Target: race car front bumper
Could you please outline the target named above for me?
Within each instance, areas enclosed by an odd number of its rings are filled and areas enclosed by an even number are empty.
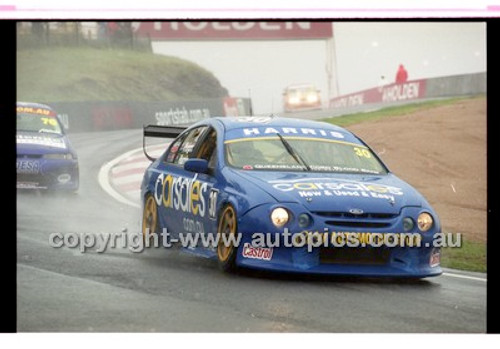
[[[18,158],[16,163],[17,173],[17,189],[29,189],[64,190],[74,191],[78,189],[79,185],[79,172],[78,161],[74,159],[69,160],[63,159],[25,158]]]
[[[296,223],[292,224],[284,229],[278,229],[264,219],[269,208],[263,205],[245,215],[238,223],[238,229],[241,235],[236,261],[238,266],[259,269],[286,272],[336,275],[406,277],[418,278],[441,275],[442,271],[440,264],[440,247],[435,244],[435,235],[441,231],[438,222],[432,230],[425,233],[421,233],[415,230],[407,234],[400,234],[403,230],[402,218],[408,215],[412,216],[417,215],[421,208],[411,207],[402,208],[401,214],[386,220],[388,226],[384,228],[332,227],[325,233],[328,223],[319,217],[314,217],[314,224],[306,229],[298,227]],[[307,242],[302,246],[296,244],[290,245],[296,236],[311,232],[321,232],[320,236],[329,236],[334,231],[338,232],[336,236],[350,234],[364,236],[371,235],[386,238],[390,235],[398,237],[408,235],[417,239],[410,241],[406,240],[399,244],[392,246],[381,244],[377,245],[361,243],[352,244],[348,242],[357,242],[344,240],[344,244],[321,243],[325,240],[316,241],[314,245]],[[303,209],[299,205],[287,204],[288,208],[296,218]],[[265,237],[265,246],[255,247],[256,237],[260,234]]]
[[[237,261],[238,266],[256,269],[284,272],[357,276],[390,277],[405,277],[420,278],[441,275],[442,270],[439,264],[435,265],[436,260],[440,257],[440,250],[435,248],[396,248],[381,250],[366,247],[362,248],[320,248],[316,248],[309,252],[306,247],[298,248],[265,248],[268,252],[266,259],[255,252],[251,258],[244,257],[253,254],[248,252],[249,246],[244,244],[239,247]],[[267,255],[262,252],[262,256]]]

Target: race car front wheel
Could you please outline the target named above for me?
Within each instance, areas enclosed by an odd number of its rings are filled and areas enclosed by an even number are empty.
[[[237,230],[237,218],[235,210],[230,204],[224,207],[219,217],[218,230],[218,237],[217,254],[219,267],[224,271],[233,271],[237,268],[235,263],[237,251],[237,246],[234,245],[235,240],[230,240],[236,238]]]
[[[143,241],[145,242],[152,239],[154,234],[158,234],[158,215],[157,204],[155,198],[151,195],[147,195],[146,198],[143,211],[142,228]]]

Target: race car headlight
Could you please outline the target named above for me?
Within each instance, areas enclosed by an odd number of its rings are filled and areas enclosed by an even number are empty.
[[[413,219],[409,217],[405,217],[403,220],[403,228],[405,232],[411,231],[414,227],[414,223]]]
[[[433,219],[432,217],[429,213],[423,212],[418,217],[417,224],[420,231],[425,232],[427,231],[432,227],[433,223]]]
[[[315,95],[308,95],[307,97],[307,101],[313,103],[311,102],[316,102],[318,101],[318,97]]]
[[[288,222],[290,217],[288,213],[284,208],[279,207],[274,209],[271,213],[270,217],[273,224],[278,228],[283,226]]]
[[[43,157],[46,159],[58,159],[67,160],[71,160],[73,157],[71,153],[56,153],[54,154],[45,154]]]

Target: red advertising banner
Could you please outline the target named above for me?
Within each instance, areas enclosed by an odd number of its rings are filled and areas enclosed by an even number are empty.
[[[379,103],[386,103],[397,102],[406,100],[421,99],[426,97],[426,79],[422,80],[417,80],[409,81],[403,84],[390,84],[382,87],[374,88],[331,99],[329,104],[330,108],[348,108],[366,104]]]
[[[129,108],[125,107],[105,106],[98,106],[93,108],[91,113],[93,120],[93,130],[99,131],[102,130],[111,130],[116,129],[131,128],[133,125],[133,116],[132,112]]]
[[[255,22],[251,21],[239,22],[218,22],[214,21],[204,22],[181,22],[133,22],[132,27],[137,36],[148,36],[152,39],[157,40],[208,40],[231,39],[235,40],[268,39],[286,40],[287,39],[326,39],[333,37],[333,26],[331,22],[286,22],[282,21],[268,22]]]

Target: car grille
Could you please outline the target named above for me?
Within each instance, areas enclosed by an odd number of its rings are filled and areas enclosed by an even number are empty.
[[[36,183],[40,186],[46,186],[50,184],[52,180],[52,179],[42,175],[38,174],[17,174],[17,182],[21,182]]]
[[[379,213],[365,213],[358,215],[353,214],[348,212],[331,212],[317,211],[312,213],[323,217],[342,218],[354,218],[359,219],[363,218],[370,219],[390,219],[394,218],[398,216],[397,214]]]
[[[353,214],[349,212],[316,211],[312,213],[318,216],[325,218],[325,224],[335,226],[341,227],[364,228],[383,228],[391,226],[394,218],[398,217],[398,214],[382,213],[371,213]]]
[[[17,158],[32,159],[38,159],[42,158],[43,155],[39,154],[17,154]]]
[[[344,221],[328,220],[324,222],[329,225],[343,227],[364,228],[383,228],[388,227],[392,224],[388,223],[374,222],[368,222],[348,221]]]
[[[390,250],[385,248],[378,248],[362,247],[352,248],[344,247],[340,248],[330,247],[321,247],[319,253],[320,264],[333,264],[366,265],[383,265],[388,263],[390,258]]]

